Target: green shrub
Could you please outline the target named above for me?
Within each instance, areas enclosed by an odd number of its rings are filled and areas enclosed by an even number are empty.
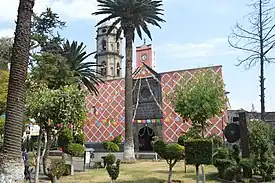
[[[239,163],[241,158],[240,157],[240,149],[238,145],[236,144],[235,143],[232,147],[232,156],[234,160],[235,160],[238,165]]]
[[[70,164],[66,164],[65,166],[65,170],[63,175],[66,176],[72,175],[71,174],[71,165]]]
[[[66,128],[62,130],[58,137],[58,142],[59,148],[60,146],[63,150],[63,152],[67,152],[67,148],[69,144],[73,142],[74,138],[73,137],[72,131],[68,128]]]
[[[5,118],[4,118],[0,116],[0,138],[1,140],[3,133],[4,135],[4,130]],[[1,115],[1,114],[0,113],[0,115]]]
[[[51,175],[56,177],[58,179],[62,176],[64,175],[66,169],[65,160],[63,159],[60,159],[56,160],[51,160],[51,168],[50,166]]]
[[[213,143],[213,147],[216,148],[218,148],[222,146],[223,142],[222,138],[218,135],[214,134],[212,135],[207,137],[207,138],[212,139]]]
[[[184,146],[184,141],[186,137],[184,136],[186,135],[181,135],[178,139],[178,144]]]
[[[230,153],[229,149],[225,148],[219,148],[213,155],[213,165],[217,168],[218,172],[218,176],[221,178],[224,178],[225,172],[227,168],[235,165],[235,162],[229,157],[231,156]]]
[[[250,158],[242,158],[239,163],[242,168],[249,169],[253,169],[254,167],[254,160]]]
[[[241,177],[241,168],[238,166],[231,166],[227,167],[224,173],[224,179],[226,180],[233,181],[231,180],[240,181]]]
[[[215,162],[214,166],[216,167],[218,171],[218,175],[220,178],[224,178],[225,174],[225,172],[227,168],[235,165],[233,161],[229,159],[216,159]]]
[[[85,142],[84,134],[82,133],[77,133],[74,137],[74,143],[81,144],[82,146]]]
[[[70,156],[78,157],[82,156],[84,154],[85,148],[84,149],[83,145],[74,143],[72,143],[68,145],[68,154],[72,155]]]
[[[116,163],[116,165],[110,164],[107,165],[106,169],[111,179],[111,182],[115,181],[118,177],[119,176],[120,164],[120,160],[118,159]]]
[[[113,165],[114,164],[116,160],[116,156],[115,155],[110,153],[111,154],[108,154],[105,158],[105,162],[107,166],[109,165]]]
[[[116,143],[108,141],[104,141],[106,142],[103,142],[104,148],[110,152],[118,152],[119,151],[119,147]]]
[[[118,144],[122,142],[122,135],[119,135],[115,137],[112,141],[113,142],[116,144]]]
[[[166,145],[164,141],[159,139],[160,140],[156,140],[153,145],[153,148],[156,153],[158,153],[159,156],[163,157],[165,153],[166,149]]]
[[[161,158],[165,159],[167,163],[169,166],[169,172],[168,181],[169,183],[171,178],[172,172],[172,170],[176,163],[183,159],[184,151],[184,147],[176,143],[173,143],[167,144],[163,141],[162,140],[158,140],[154,142],[153,146],[154,150]]]
[[[206,139],[194,139],[192,140],[186,140],[185,143],[185,160],[187,164],[196,165],[205,164],[207,165],[212,163],[212,144],[213,146],[212,140]]]

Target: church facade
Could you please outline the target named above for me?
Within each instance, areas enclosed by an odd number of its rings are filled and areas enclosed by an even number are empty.
[[[134,106],[133,127],[135,146],[136,150],[151,150],[150,143],[153,136],[157,136],[161,137],[167,142],[176,142],[179,136],[188,130],[191,124],[190,122],[183,122],[180,116],[174,112],[173,106],[168,96],[172,94],[173,90],[182,78],[191,79],[196,71],[207,68],[202,68],[174,71],[159,73],[155,72],[156,61],[152,45],[144,45],[136,48],[136,69],[133,75],[134,80],[133,85],[133,102]],[[98,86],[99,96],[89,95],[87,98],[87,103],[88,113],[86,123],[84,129],[86,140],[88,142],[101,142],[112,139],[119,135],[124,135],[124,78],[122,78],[121,67],[122,63],[121,40],[115,43],[115,33],[108,35],[102,33],[109,27],[98,27],[97,45],[98,51],[96,57],[98,64],[107,66],[99,68],[103,74],[102,79],[106,81]],[[222,135],[222,131],[226,124],[227,119],[226,113],[219,117],[215,117],[209,121],[211,124],[207,131],[206,135],[215,134]],[[222,66],[207,67],[215,74],[222,75]]]

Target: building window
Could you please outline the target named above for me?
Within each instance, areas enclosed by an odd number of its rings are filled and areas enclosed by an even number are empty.
[[[117,74],[116,72],[117,76],[120,76],[121,68],[120,69],[120,65],[121,64],[117,63],[117,68],[116,66]]]
[[[117,52],[121,51],[120,50],[120,44],[121,43],[117,42]]]
[[[107,50],[107,44],[106,40],[103,39],[101,45],[102,43],[102,50],[105,51]]]
[[[101,74],[102,76],[106,76],[107,75],[106,68],[106,63],[104,60],[102,63],[101,70]]]
[[[115,44],[111,43],[111,51],[114,51],[114,45]]]

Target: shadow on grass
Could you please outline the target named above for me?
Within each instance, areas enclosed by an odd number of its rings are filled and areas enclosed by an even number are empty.
[[[142,179],[127,181],[120,181],[119,179],[115,182],[124,183],[163,183],[164,180],[163,179],[153,178],[144,178],[146,179]],[[100,183],[109,183],[109,180],[108,182],[106,181],[104,182],[97,182]]]
[[[218,174],[216,173],[208,173],[204,176],[206,177],[206,181],[213,181],[217,180],[217,178]],[[189,178],[195,180],[196,180],[196,175],[194,171],[194,174],[189,174],[191,173],[184,174],[183,178],[184,177],[185,178]],[[201,175],[200,176],[201,178]]]
[[[168,170],[156,170],[152,172],[156,173],[167,174],[168,176]],[[185,174],[184,171],[185,170],[176,170],[171,172],[173,173],[171,174]],[[187,173],[189,173],[188,171]]]

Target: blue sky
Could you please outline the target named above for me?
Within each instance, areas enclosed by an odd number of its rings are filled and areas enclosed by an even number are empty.
[[[223,74],[227,90],[230,91],[229,97],[232,109],[237,109],[242,108],[250,110],[253,103],[258,111],[260,109],[259,86],[259,66],[256,66],[249,70],[245,70],[243,66],[238,67],[234,66],[238,63],[237,57],[244,54],[228,46],[227,37],[231,33],[231,29],[236,23],[236,21],[245,22],[244,16],[251,10],[245,5],[252,1],[250,0],[171,0],[164,0],[165,18],[167,22],[162,25],[162,29],[151,27],[153,38],[152,42],[147,39],[147,43],[152,43],[156,52],[157,71],[160,72],[174,70],[217,65],[223,65]],[[61,18],[67,22],[67,28],[62,31],[62,35],[72,40],[83,41],[91,52],[95,50],[95,42],[96,30],[94,26],[101,17],[94,17],[90,14],[96,10],[96,0],[36,0],[35,12],[40,12],[44,10],[46,6],[52,7],[55,12],[59,13]],[[18,0],[4,1],[0,8],[0,36],[12,36],[14,29]],[[267,111],[275,111],[275,81],[275,76],[272,72],[275,68],[275,64],[271,65],[266,65],[266,107]],[[136,39],[135,46],[141,45],[143,41]]]

